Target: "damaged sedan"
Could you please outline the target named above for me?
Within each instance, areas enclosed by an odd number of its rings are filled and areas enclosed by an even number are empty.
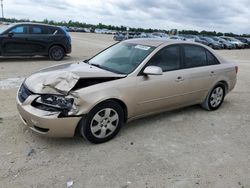
[[[161,112],[175,109],[191,105],[199,104],[207,110],[215,110],[219,108],[223,102],[224,98],[235,86],[238,67],[220,57],[211,49],[201,44],[190,42],[159,39],[132,39],[115,44],[89,59],[82,62],[63,64],[43,69],[26,78],[18,90],[17,99],[17,106],[22,120],[30,129],[39,134],[52,137],[72,137],[76,134],[79,134],[92,143],[103,143],[115,137],[124,123],[128,121]]]

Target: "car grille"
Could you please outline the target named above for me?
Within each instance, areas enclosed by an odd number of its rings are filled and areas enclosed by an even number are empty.
[[[33,94],[32,92],[28,90],[26,86],[23,84],[22,84],[18,92],[18,97],[21,103],[23,103],[29,96]]]

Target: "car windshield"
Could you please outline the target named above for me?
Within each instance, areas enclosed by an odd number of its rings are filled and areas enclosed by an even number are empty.
[[[148,46],[129,43],[119,43],[115,45],[114,45],[95,56],[91,59],[90,59],[88,63],[103,69],[120,74],[128,74],[135,70],[140,63],[156,48],[154,47]]]
[[[213,42],[215,41],[210,38],[206,37],[206,40],[209,42]]]
[[[184,35],[185,38],[192,39],[195,37],[193,36],[186,35],[185,37]]]
[[[0,34],[1,34],[5,31],[11,26],[13,25],[8,25],[10,26],[0,26]]]
[[[220,41],[226,42],[228,41],[222,38],[219,38]]]
[[[231,37],[231,41],[240,42],[240,40],[232,38]]]

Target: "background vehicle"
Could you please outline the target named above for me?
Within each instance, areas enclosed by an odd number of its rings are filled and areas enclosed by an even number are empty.
[[[165,38],[166,39],[170,37],[167,35],[167,34],[159,32],[156,32],[152,33],[152,36],[155,38]]]
[[[224,48],[223,44],[219,43],[220,42],[215,41],[212,39],[208,37],[200,37],[200,39],[205,40],[208,44],[207,45],[212,48],[215,49],[220,49]]]
[[[212,37],[212,39],[222,44],[223,44],[224,49],[232,49],[236,48],[235,45],[229,42],[222,38],[218,37]]]
[[[233,37],[237,39],[243,43],[244,43],[244,48],[249,48],[250,46],[250,39],[242,37]]]
[[[29,23],[20,23],[13,25],[8,28],[0,34],[0,56],[31,56],[38,55],[49,56],[50,59],[56,60],[60,60],[64,58],[65,54],[71,53],[71,39],[68,33],[64,29],[60,27],[47,25],[43,24]]]
[[[126,35],[125,35],[122,33],[118,33],[114,35],[113,38],[115,41],[122,41],[126,39],[127,38]]]
[[[151,35],[148,33],[135,33],[134,37],[132,38],[151,38]]]
[[[204,45],[208,45],[208,42],[206,40],[202,40],[199,36],[195,36],[195,42],[196,42],[200,43]]]
[[[182,41],[187,40],[183,37],[178,35],[172,35],[174,36],[170,36],[169,39],[180,40],[184,40]]]
[[[237,67],[233,64],[225,61],[212,50],[206,46],[197,43],[174,40],[154,39],[135,39],[124,41],[113,45],[92,58],[81,63],[73,63],[60,65],[41,70],[33,74],[26,79],[18,91],[17,102],[17,106],[22,118],[32,130],[42,135],[58,137],[72,137],[77,131],[90,142],[97,143],[105,142],[111,139],[117,134],[124,123],[129,121],[163,111],[170,110],[196,104],[199,104],[207,110],[215,110],[220,107],[227,93],[233,89],[236,83]]]
[[[195,36],[193,35],[184,34],[180,34],[178,35],[184,37],[186,41],[195,42]]]
[[[243,49],[245,47],[244,43],[243,43],[240,41],[232,37],[221,36],[221,38],[222,38],[235,45],[237,49]]]

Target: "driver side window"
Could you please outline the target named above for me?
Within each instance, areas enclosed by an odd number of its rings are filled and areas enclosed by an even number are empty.
[[[165,47],[155,54],[149,61],[148,66],[157,66],[162,68],[163,72],[169,71],[176,70],[181,68],[180,54],[180,50],[179,46],[175,45],[171,45],[173,46],[169,46]]]
[[[28,34],[27,29],[28,31],[27,26],[16,26],[18,27],[14,27],[14,28],[10,30],[10,33],[17,34],[27,34],[27,32]]]

